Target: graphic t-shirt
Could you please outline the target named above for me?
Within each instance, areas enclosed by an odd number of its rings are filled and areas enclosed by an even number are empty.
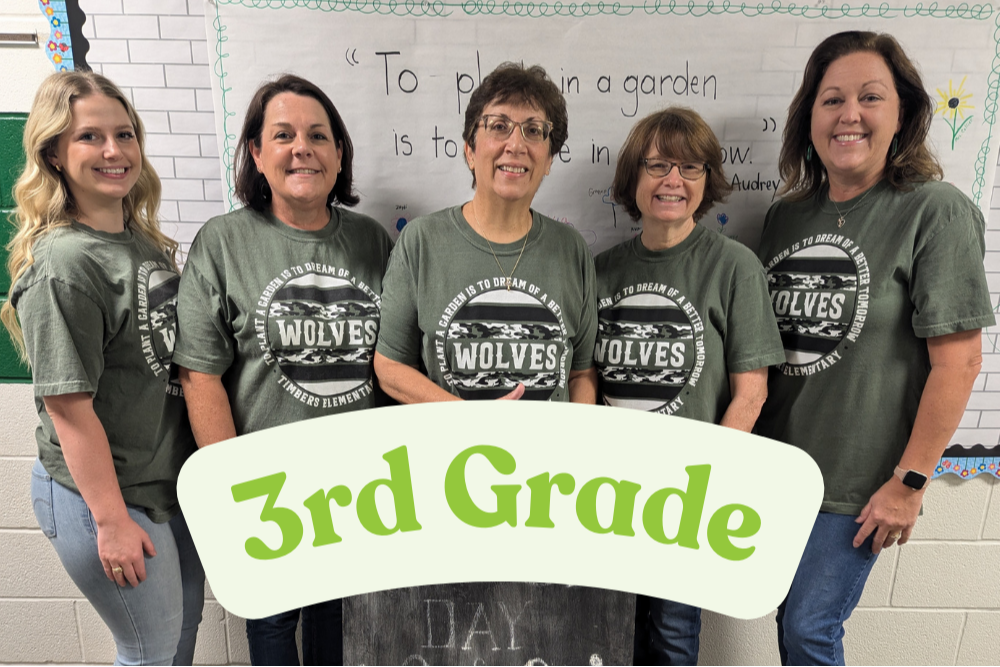
[[[985,327],[995,323],[983,267],[985,223],[980,212],[966,196],[949,184],[934,182],[916,185],[911,192],[899,192],[883,182],[851,201],[833,204],[825,191],[804,202],[777,202],[768,212],[758,255],[768,272],[771,300],[785,349],[786,361],[770,371],[768,398],[758,422],[759,434],[801,447],[815,459],[824,475],[825,493],[822,511],[858,515],[873,493],[890,478],[907,444],[930,367],[926,338]],[[846,214],[846,223],[838,229],[838,209]]]
[[[385,280],[381,330],[377,350],[389,359],[422,369],[438,385],[463,399],[495,399],[511,391],[520,383],[526,385],[524,399],[567,401],[569,372],[591,368],[596,326],[593,259],[582,237],[573,229],[532,211],[532,225],[526,241],[489,245],[466,221],[459,206],[419,218],[407,225],[398,239]],[[509,291],[496,261],[509,273],[516,266]]]
[[[594,357],[601,376],[601,390],[605,404],[675,415],[718,424],[731,401],[729,374],[751,371],[784,361],[784,354],[771,309],[764,271],[754,254],[743,245],[697,224],[689,236],[676,246],[660,251],[647,250],[638,236],[600,254],[596,259],[599,328]]]
[[[330,222],[320,231],[305,231],[292,228],[273,217],[245,208],[208,220],[192,245],[181,279],[178,306],[178,335],[174,363],[199,372],[222,376],[238,435],[314,417],[375,406],[372,356],[379,329],[382,279],[393,243],[383,228],[369,217],[333,207]]]
[[[93,408],[106,432],[124,502],[144,508],[153,522],[166,522],[179,511],[175,483],[182,464],[195,448],[187,420],[183,394],[171,362],[175,340],[178,275],[166,256],[143,237],[130,230],[115,234],[97,231],[77,222],[44,235],[33,247],[34,262],[19,279],[11,292],[11,302],[17,310],[31,363],[36,407],[41,421],[36,433],[40,462],[53,479],[70,489],[79,491],[67,467],[55,429],[43,403],[43,397],[83,392],[93,395]]]

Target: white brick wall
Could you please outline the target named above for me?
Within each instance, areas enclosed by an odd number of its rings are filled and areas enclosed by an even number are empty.
[[[964,481],[948,477],[932,483],[911,544],[887,552],[876,565],[857,612],[849,622],[846,642],[848,662],[859,664],[994,664],[996,634],[1000,621],[1000,481],[985,477]],[[138,108],[149,133],[148,153],[165,186],[161,214],[166,232],[188,246],[199,226],[208,218],[224,211],[212,108],[202,0],[80,0],[88,19],[83,31],[92,44],[87,62],[122,86]],[[114,652],[109,632],[73,585],[35,524],[27,493],[29,473],[35,450],[33,435],[36,420],[29,386],[0,384],[0,401],[5,407],[0,442],[0,662],[111,662]],[[702,642],[703,664],[772,664],[777,662],[773,616],[753,621],[741,621],[706,613]],[[964,444],[996,444],[1000,438],[1000,327],[984,332],[984,368],[956,439]],[[195,660],[201,664],[248,664],[243,621],[228,614],[211,597],[207,602]],[[991,289],[995,303],[1000,303],[1000,182],[998,178],[987,238]],[[767,51],[764,64],[771,89],[791,93],[799,79],[781,71],[794,49],[776,48]],[[815,25],[823,33],[810,36],[809,26],[798,32],[795,42],[809,48],[826,35],[826,27]],[[958,53],[954,58],[981,58],[979,53]],[[754,76],[751,94],[760,90],[760,75]]]

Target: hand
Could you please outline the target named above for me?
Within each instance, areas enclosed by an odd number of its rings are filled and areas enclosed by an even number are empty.
[[[890,547],[895,543],[901,545],[907,542],[914,526],[920,509],[923,491],[917,491],[903,484],[897,477],[893,476],[872,496],[855,522],[862,525],[852,543],[856,549],[874,532],[871,552],[877,555],[884,548]]]
[[[106,576],[123,588],[126,581],[134,587],[146,579],[144,552],[152,557],[157,554],[148,533],[126,514],[123,519],[98,525],[98,551]]]
[[[519,383],[512,391],[496,400],[516,400],[520,399],[523,395],[525,391],[525,387],[523,383]]]

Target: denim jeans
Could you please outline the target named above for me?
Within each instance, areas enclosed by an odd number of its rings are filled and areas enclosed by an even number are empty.
[[[700,608],[673,601],[636,595],[637,607],[634,652],[634,665],[697,665],[700,644],[701,616]]]
[[[343,665],[342,648],[342,600],[336,599],[312,605],[299,609],[294,609],[261,619],[247,619],[246,626],[251,665],[299,665],[295,634],[301,611],[302,625],[302,656],[304,665]]]
[[[107,578],[98,554],[96,522],[81,495],[54,481],[37,459],[32,470],[31,493],[34,512],[40,527],[51,543],[70,577],[95,609],[112,633],[117,648],[116,665],[191,665],[204,601],[204,572],[182,515],[178,514],[168,523],[158,524],[151,521],[142,508],[128,505],[127,510],[131,518],[147,532],[157,552],[155,557],[146,557],[146,580],[133,588],[130,584],[122,587]]]
[[[858,548],[853,547],[853,539],[860,527],[853,516],[820,512],[816,520],[786,599],[778,608],[777,619],[779,653],[783,665],[845,665],[843,644],[844,624],[860,600],[866,581],[877,557],[871,551],[871,536]]]

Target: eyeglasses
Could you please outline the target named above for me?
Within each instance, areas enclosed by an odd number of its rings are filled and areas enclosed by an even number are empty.
[[[647,173],[654,178],[661,178],[666,177],[676,166],[680,175],[683,179],[692,181],[700,179],[706,174],[709,169],[707,164],[703,163],[676,163],[660,159],[643,158],[639,160],[640,164],[644,165]]]
[[[553,127],[553,122],[532,119],[519,123],[503,115],[488,114],[482,116],[481,121],[487,137],[497,140],[506,140],[512,133],[515,127],[519,127],[525,142],[540,143],[547,140]]]

